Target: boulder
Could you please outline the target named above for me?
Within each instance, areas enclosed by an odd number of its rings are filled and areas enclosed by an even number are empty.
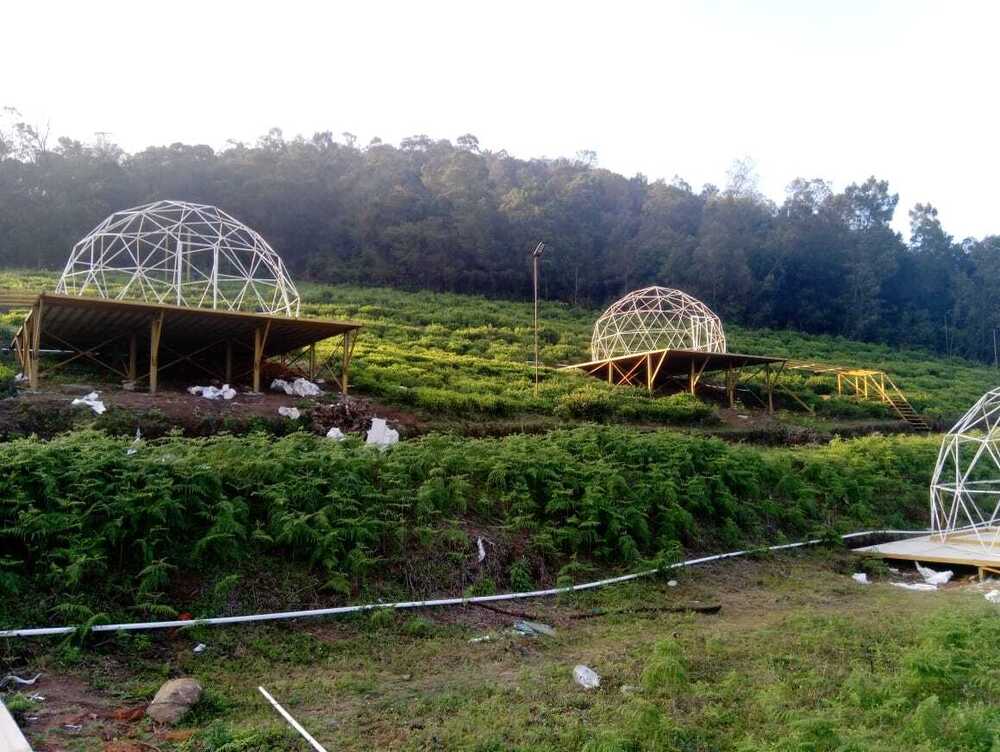
[[[192,678],[180,678],[167,681],[160,687],[146,711],[147,715],[157,722],[172,725],[178,722],[198,701],[202,693],[202,686],[198,681]]]

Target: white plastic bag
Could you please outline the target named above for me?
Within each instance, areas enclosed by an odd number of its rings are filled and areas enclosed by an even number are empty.
[[[304,378],[296,378],[291,384],[282,379],[274,379],[271,384],[270,388],[274,391],[281,391],[290,396],[308,397],[321,395],[321,389],[314,383]]]
[[[330,428],[326,435],[327,438],[332,439],[338,441],[342,441],[346,439],[345,434],[337,427],[335,426]]]
[[[388,427],[385,419],[373,417],[371,425],[367,433],[366,440],[366,444],[377,446],[381,449],[385,449],[399,442],[399,432]]]
[[[300,416],[300,412],[298,408],[294,407],[288,407],[282,406],[277,409],[278,414],[286,417],[292,420],[297,420]]]
[[[209,386],[190,386],[187,391],[194,396],[200,396],[209,400],[214,400],[218,399],[231,400],[236,396],[236,391],[227,384],[225,384],[220,388]]]
[[[83,405],[91,408],[98,415],[103,414],[106,410],[104,403],[99,398],[99,392],[91,392],[83,397],[74,399],[71,404],[73,406]]]
[[[854,581],[864,585],[871,584],[866,573],[860,572],[862,573],[855,573],[851,576]]]
[[[576,665],[573,671],[573,676],[576,683],[586,689],[594,689],[600,686],[601,679],[599,675],[590,668],[584,665]]]
[[[923,567],[917,562],[916,567],[919,573],[927,583],[936,586],[946,584],[953,576],[953,571],[947,570],[938,572],[929,568]]]

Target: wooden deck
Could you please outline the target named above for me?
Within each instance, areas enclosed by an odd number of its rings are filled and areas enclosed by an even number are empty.
[[[773,412],[773,388],[786,361],[783,357],[670,349],[628,354],[564,366],[561,370],[579,370],[614,385],[645,387],[651,394],[668,380],[679,378],[687,381],[689,391],[694,395],[703,374],[713,372],[724,372],[726,393],[731,408],[735,403],[735,393],[738,379],[745,370],[758,372],[763,378],[768,400],[767,404],[769,411]]]
[[[1000,575],[1000,530],[988,529],[985,533],[981,531],[978,539],[973,532],[953,533],[943,537],[936,535],[912,538],[859,548],[854,550],[880,558],[973,567],[979,569],[981,575],[987,572]]]

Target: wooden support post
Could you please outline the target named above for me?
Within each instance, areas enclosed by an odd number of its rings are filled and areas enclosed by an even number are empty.
[[[33,308],[31,337],[30,346],[30,355],[29,359],[31,364],[30,370],[29,383],[31,389],[38,389],[40,380],[40,349],[42,325],[43,307],[43,298],[40,296],[37,303]]]
[[[161,311],[160,315],[151,320],[150,338],[151,336],[150,348],[149,394],[155,394],[158,386],[159,350],[162,331],[164,320],[164,315]]]
[[[608,383],[609,385],[613,384],[613,366],[611,361],[609,360],[607,364],[608,373],[607,376]]]
[[[771,376],[771,370],[770,363],[765,364],[765,381],[767,389],[768,403],[768,413],[772,415],[774,411],[773,402],[773,384]]]
[[[263,328],[257,327],[254,332],[254,348],[252,368],[252,391],[259,393],[261,390],[261,368],[264,344],[263,337]]]
[[[314,342],[309,347],[309,352],[308,356],[309,360],[308,371],[310,380],[313,381],[317,378],[316,369],[317,364],[316,357],[316,347]]]
[[[691,395],[695,395],[696,390],[696,386],[695,367],[693,359],[690,366],[689,385],[689,390]]]
[[[264,358],[266,343],[272,321],[268,320],[263,328],[259,327],[255,328],[254,337],[253,374],[253,392],[261,392],[262,368]]]
[[[227,339],[225,345],[225,381],[228,385],[232,383],[233,371],[232,369],[233,365],[233,345],[231,340]]]
[[[652,396],[653,390],[653,380],[652,357],[651,353],[647,353],[645,357],[647,390],[649,395]]]
[[[838,396],[842,396],[842,376],[839,372],[837,375],[837,392]]]
[[[730,409],[735,408],[735,393],[736,373],[733,368],[727,365],[726,378],[726,387],[728,402]]]
[[[349,387],[349,370],[352,351],[352,346],[353,334],[350,330],[344,333],[344,345],[342,369],[341,381],[342,393],[347,395]]]
[[[137,336],[134,332],[130,335],[129,344],[129,359],[128,364],[127,379],[132,382],[136,381],[137,373],[137,367],[138,347]]]

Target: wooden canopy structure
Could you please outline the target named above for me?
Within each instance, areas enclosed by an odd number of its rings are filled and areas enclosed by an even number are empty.
[[[149,392],[156,392],[160,373],[180,364],[228,383],[237,383],[249,375],[254,391],[261,391],[262,365],[269,359],[279,357],[288,362],[307,360],[306,371],[312,380],[325,373],[345,393],[348,389],[350,361],[357,332],[361,325],[355,322],[291,317],[266,314],[54,294],[0,293],[0,307],[28,307],[30,312],[13,339],[13,350],[31,387],[37,388],[42,376],[80,359],[94,363],[130,382],[148,382]],[[316,343],[338,337],[341,344],[324,363],[317,363]],[[43,351],[56,351],[63,358],[43,368],[40,356]]]
[[[581,370],[612,385],[644,386],[650,394],[669,381],[675,381],[679,378],[687,381],[688,390],[694,394],[703,375],[712,372],[724,372],[727,398],[731,407],[735,405],[735,394],[737,383],[746,372],[763,375],[768,401],[768,410],[773,413],[773,389],[786,362],[785,358],[732,353],[674,349],[665,349],[625,355],[566,366],[562,370],[572,369]]]

